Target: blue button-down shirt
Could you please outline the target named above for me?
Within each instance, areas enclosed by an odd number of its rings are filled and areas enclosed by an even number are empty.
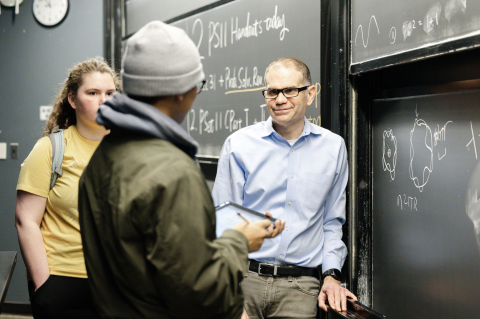
[[[346,146],[341,137],[304,119],[304,130],[293,146],[273,129],[271,117],[267,120],[242,129],[229,136],[223,146],[218,165],[218,169],[212,196],[216,206],[229,200],[260,212],[270,211],[273,217],[286,221],[285,230],[275,238],[265,240],[259,251],[249,254],[249,258],[272,264],[287,263],[307,267],[316,267],[322,264],[322,271],[333,268],[341,269],[348,252],[342,240],[342,225],[345,220],[345,189],[348,178],[348,168]]]

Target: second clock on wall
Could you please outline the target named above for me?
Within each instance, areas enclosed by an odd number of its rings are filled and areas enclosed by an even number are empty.
[[[33,0],[33,14],[37,21],[41,24],[45,26],[52,26],[56,25],[62,21],[65,17],[67,15],[69,4],[68,0]]]

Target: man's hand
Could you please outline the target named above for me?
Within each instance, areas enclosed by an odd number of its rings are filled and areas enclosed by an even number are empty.
[[[254,222],[248,222],[244,221],[231,228],[240,232],[245,235],[248,240],[250,248],[250,252],[254,252],[259,250],[265,238],[272,238],[276,236],[283,231],[285,225],[285,221],[276,220],[274,229],[270,220],[266,219],[265,220]],[[267,216],[271,216],[269,212],[267,212]]]
[[[243,312],[241,318],[242,319],[249,319],[249,317],[244,307]]]
[[[357,300],[357,297],[346,288],[341,287],[340,282],[329,276],[327,276],[324,280],[318,299],[320,308],[325,311],[328,311],[328,307],[325,302],[328,300],[328,304],[333,309],[339,312],[347,310],[347,298],[353,300]]]

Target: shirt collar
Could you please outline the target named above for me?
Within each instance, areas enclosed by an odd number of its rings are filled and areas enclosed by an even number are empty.
[[[298,137],[306,136],[310,134],[311,133],[317,135],[321,135],[322,131],[321,127],[312,124],[308,121],[306,117],[304,117],[304,128],[302,134]],[[265,122],[265,124],[261,137],[265,137],[269,136],[276,131],[273,128],[272,120],[271,115]]]
[[[272,120],[271,115],[265,122],[264,128],[262,133],[261,137],[265,137],[269,136],[273,133],[275,132],[273,128]]]

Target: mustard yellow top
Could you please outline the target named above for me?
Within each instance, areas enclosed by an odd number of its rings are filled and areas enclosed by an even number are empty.
[[[29,155],[22,164],[18,182],[17,189],[47,198],[47,203],[41,226],[41,230],[46,250],[50,274],[64,276],[83,278],[87,278],[78,218],[78,189],[79,179],[82,173],[100,142],[89,141],[80,136],[74,124],[64,131],[65,149],[62,166],[63,176],[59,176],[54,187],[49,191],[50,185],[52,158],[52,147],[49,136],[39,139]]]

